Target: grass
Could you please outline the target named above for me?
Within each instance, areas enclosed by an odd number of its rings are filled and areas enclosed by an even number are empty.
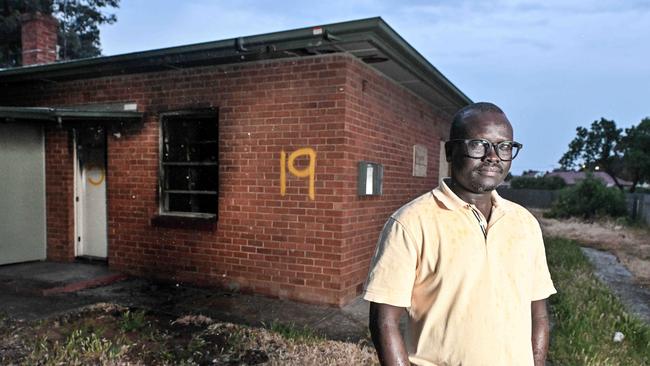
[[[271,331],[276,333],[280,335],[286,339],[304,342],[315,342],[323,340],[324,338],[313,330],[306,327],[299,327],[292,323],[287,324],[279,322],[275,320],[268,326],[264,326]]]
[[[125,353],[128,348],[123,340],[119,341],[115,343],[98,335],[96,332],[88,332],[81,329],[73,330],[61,345],[58,341],[51,342],[46,336],[42,337],[35,342],[33,350],[26,360],[26,364],[36,363],[46,365],[72,364],[73,365],[98,362],[103,364],[113,362],[119,359],[119,357]]]
[[[618,299],[594,276],[592,267],[584,256],[575,242],[565,239],[551,238],[546,240],[548,265],[559,293],[550,298],[551,310],[555,324],[553,329],[549,357],[554,365],[568,366],[577,365],[593,366],[620,365],[630,366],[639,365],[650,365],[650,326],[628,313]],[[626,337],[622,342],[614,342],[613,338],[616,331],[622,332]]]
[[[626,217],[621,217],[614,219],[614,222],[619,225],[624,226],[628,228],[640,230],[650,231],[650,227],[642,218],[638,218],[632,219],[631,217],[625,216]]]

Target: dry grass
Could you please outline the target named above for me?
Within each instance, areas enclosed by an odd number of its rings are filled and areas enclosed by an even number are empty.
[[[542,217],[543,211],[537,210],[531,210],[539,220],[545,236],[552,237],[560,237],[578,241],[583,245],[611,252],[633,273],[637,282],[643,285],[650,285],[650,229],[641,227],[632,227],[623,225],[613,220],[586,221],[574,218],[558,220]]]

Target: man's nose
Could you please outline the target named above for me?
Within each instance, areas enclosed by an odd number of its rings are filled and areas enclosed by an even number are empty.
[[[500,159],[496,151],[496,146],[492,144],[490,144],[488,148],[486,153],[485,160],[494,161],[499,161]]]

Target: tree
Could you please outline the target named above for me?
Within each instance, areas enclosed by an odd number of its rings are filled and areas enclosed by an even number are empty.
[[[563,169],[570,169],[574,168],[591,171],[596,170],[601,170],[610,175],[619,189],[623,190],[623,186],[619,183],[617,176],[623,171],[623,162],[620,153],[621,134],[622,129],[616,128],[616,122],[602,118],[598,121],[594,121],[591,126],[590,131],[583,127],[576,128],[577,136],[569,143],[569,150],[562,157],[559,162]]]
[[[622,137],[621,143],[619,145],[619,150],[623,155],[624,176],[630,180],[633,184],[631,190],[633,193],[637,184],[645,182],[650,182],[650,118],[645,118],[636,126],[626,129],[626,135]]]
[[[59,58],[64,60],[97,56],[101,54],[99,26],[103,24],[111,24],[117,21],[115,14],[105,14],[101,11],[105,8],[118,8],[120,0],[0,0],[0,67],[13,67],[21,64],[21,15],[33,12],[39,12],[52,15],[59,20],[58,38],[59,52]]]

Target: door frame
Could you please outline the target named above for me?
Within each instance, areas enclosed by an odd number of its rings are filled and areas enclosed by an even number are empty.
[[[100,127],[104,129],[104,178],[107,174],[107,136],[105,126],[99,125],[90,125],[86,126],[76,127],[72,128],[73,140],[73,158],[74,172],[73,183],[74,227],[74,257],[89,257],[95,259],[104,260],[108,260],[108,204],[107,191],[104,198],[106,202],[105,208],[106,210],[106,257],[97,257],[84,254],[84,238],[82,238],[82,234],[84,222],[83,201],[84,198],[82,190],[82,171],[78,151],[78,147],[80,136],[79,130],[94,127]]]

